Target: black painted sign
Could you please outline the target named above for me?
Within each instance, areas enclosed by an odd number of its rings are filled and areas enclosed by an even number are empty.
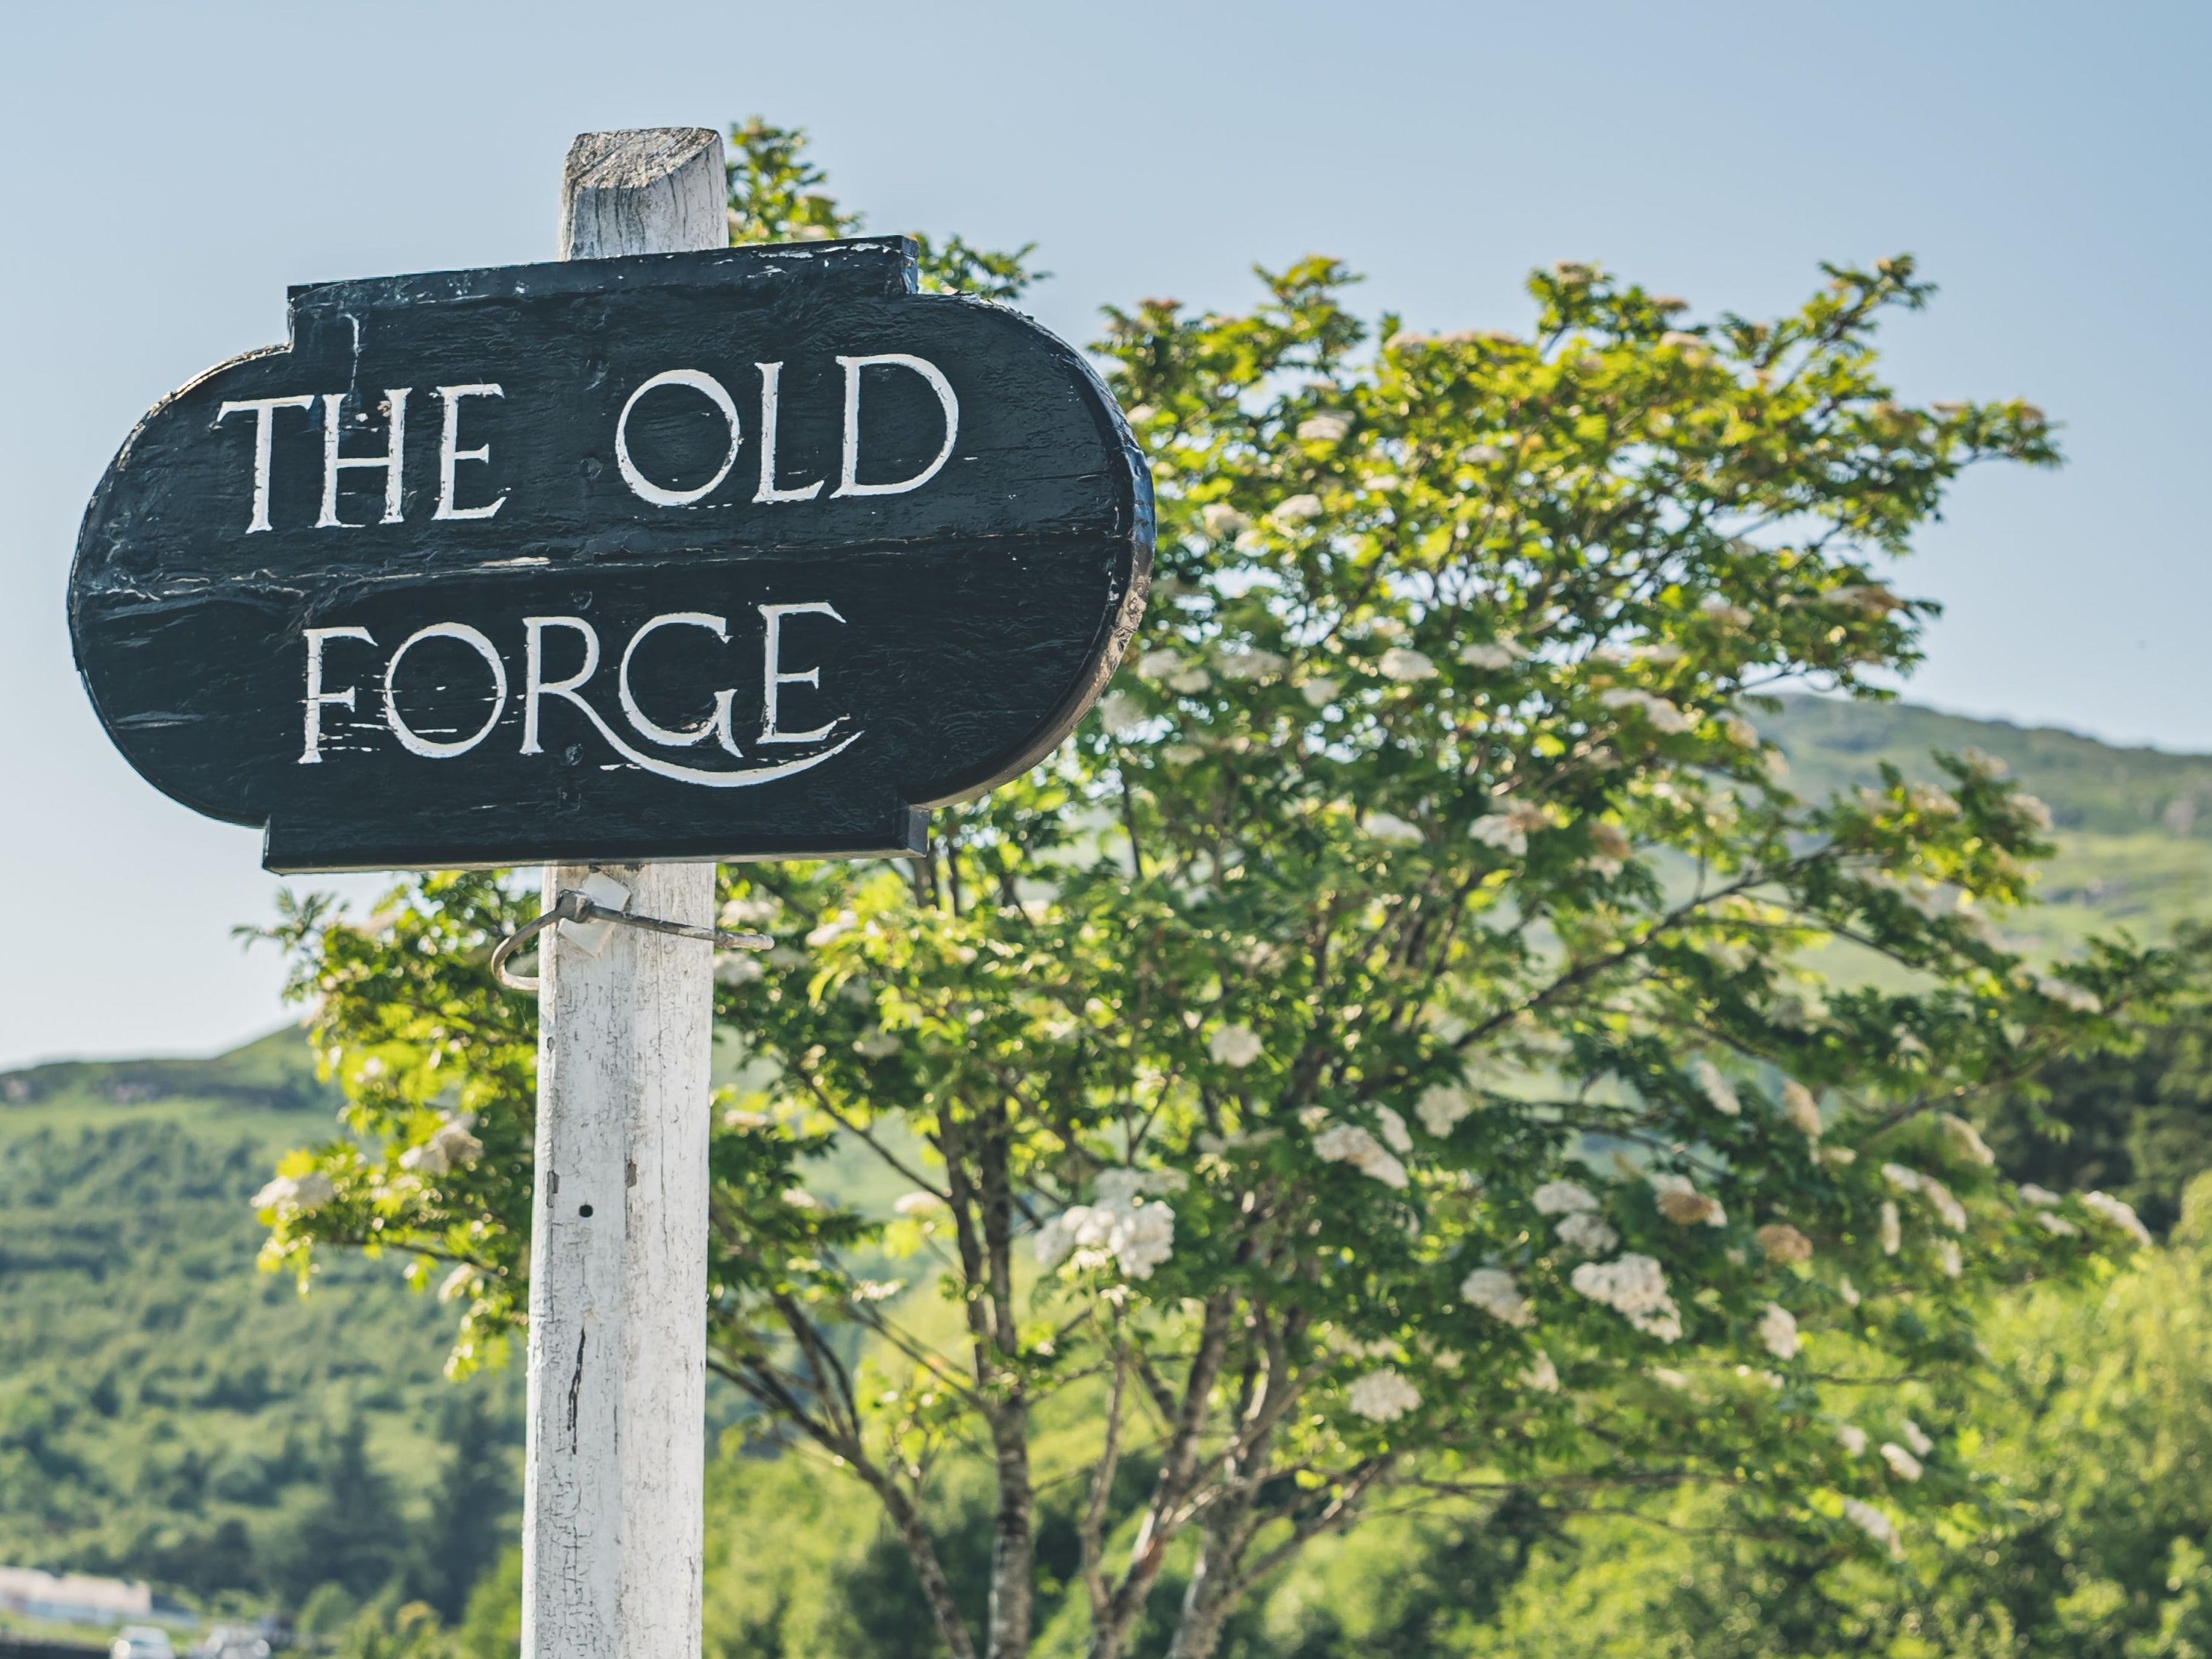
[[[926,806],[975,795],[1033,765],[1064,737],[1109,678],[1143,608],[1153,534],[1149,477],[1110,397],[1078,353],[1014,311],[917,289],[911,243],[866,239],[392,277],[295,289],[289,346],[236,358],[164,400],[125,443],[88,509],[70,587],[76,663],[106,731],[145,778],[210,817],[266,826],[264,864],[279,872],[586,861],[893,854],[921,850]]]

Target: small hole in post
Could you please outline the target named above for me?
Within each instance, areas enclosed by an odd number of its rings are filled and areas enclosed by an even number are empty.
[[[580,1217],[589,1218],[593,1213],[593,1206],[588,1203],[580,1206],[579,1213]]]

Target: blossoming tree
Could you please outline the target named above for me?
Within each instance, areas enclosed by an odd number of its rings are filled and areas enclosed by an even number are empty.
[[[1713,319],[1579,264],[1535,275],[1527,327],[1436,335],[1354,317],[1344,268],[1319,258],[1273,275],[1249,314],[1194,314],[1166,300],[1112,313],[1099,356],[1154,467],[1161,542],[1145,630],[1109,696],[1046,767],[936,821],[924,860],[730,868],[726,920],[776,935],[775,951],[722,963],[719,1014],[750,1052],[757,1096],[723,1102],[714,1143],[713,1364],[758,1405],[757,1431],[811,1449],[874,1492],[908,1549],[948,1654],[1012,1659],[1059,1620],[1099,1659],[1127,1652],[1164,1574],[1182,1582],[1169,1651],[1204,1659],[1238,1599],[1311,1539],[1382,1504],[1537,1497],[1565,1511],[1689,1482],[1729,1490],[1739,1518],[1851,1552],[1898,1553],[1922,1518],[1980,1492],[1962,1441],[1978,1291],[2004,1277],[2080,1270],[2142,1237],[2125,1206],[2008,1186],[1972,1125],[1978,1101],[2055,1054],[2106,1044],[2172,975],[2166,957],[2103,945],[2063,969],[2032,969],[1984,921],[2023,899],[2048,819],[1980,758],[1945,759],[1946,787],[1890,776],[1849,799],[1801,801],[1753,724],[1762,689],[1802,683],[1856,693],[1911,663],[1924,605],[1893,592],[1884,572],[1967,465],[2056,459],[2045,417],[2026,404],[1905,405],[1879,380],[1869,339],[1881,313],[1927,300],[1908,258],[1846,270],[1779,320]],[[463,1364],[514,1327],[526,1302],[532,1009],[492,988],[483,959],[520,902],[490,876],[415,880],[363,927],[305,903],[284,924],[356,1133],[291,1158],[261,1198],[273,1261],[305,1269],[332,1245],[402,1250],[461,1304]],[[950,1589],[923,1497],[943,1458],[977,1451],[996,1482],[990,1596],[979,1624]],[[732,222],[750,237],[849,230],[786,133],[740,131]],[[1040,1483],[1079,1484],[1079,1586],[1040,1607],[1033,1558]],[[810,1177],[833,1143],[881,1161],[908,1194],[871,1215]],[[932,251],[938,278],[1011,296],[1026,279],[1020,256]]]

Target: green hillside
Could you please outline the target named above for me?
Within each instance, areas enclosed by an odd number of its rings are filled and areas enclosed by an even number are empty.
[[[143,1576],[204,1604],[298,1602],[326,1581],[366,1596],[393,1581],[456,1607],[464,1587],[438,1579],[441,1556],[484,1564],[512,1528],[520,1431],[520,1367],[456,1389],[441,1376],[449,1310],[404,1290],[393,1261],[333,1261],[309,1297],[252,1267],[260,1231],[246,1206],[280,1150],[330,1134],[335,1094],[317,1079],[302,1033],[292,1026],[214,1060],[65,1062],[0,1075],[0,1562]],[[1801,696],[1757,722],[1785,748],[1799,792],[1814,795],[1873,779],[1883,760],[1929,777],[1929,750],[1975,747],[1998,757],[2052,809],[2063,849],[2043,884],[2049,908],[2006,926],[2056,951],[2101,927],[2158,934],[2184,917],[2212,916],[2212,758],[2113,748],[2066,733],[1960,719],[1905,706],[1850,705]],[[882,1179],[869,1164],[840,1158],[824,1176],[855,1186]],[[718,1395],[714,1413],[726,1422],[735,1402]],[[477,1402],[457,1419],[456,1397]]]
[[[2094,932],[2124,927],[2143,939],[2160,935],[2181,921],[2212,918],[2212,757],[2113,747],[2074,733],[1946,714],[1906,704],[1877,705],[1796,696],[1783,700],[1779,713],[1755,716],[1755,724],[1785,750],[1793,789],[1810,799],[1876,781],[1884,762],[1915,778],[1937,778],[1929,754],[1978,749],[2006,763],[2009,774],[2051,808],[2060,851],[2042,872],[2039,909],[2006,921],[2004,932],[2061,953]]]
[[[391,1261],[335,1264],[303,1299],[290,1281],[253,1271],[260,1231],[247,1205],[282,1148],[329,1133],[331,1103],[296,1027],[214,1060],[51,1065],[0,1077],[0,1563],[128,1573],[206,1600],[299,1599],[325,1580],[353,1578],[375,1589],[406,1552],[410,1529],[434,1528],[434,1493],[454,1462],[442,1438],[469,1431],[488,1438],[494,1490],[511,1489],[520,1378],[512,1372],[472,1386],[462,1400],[442,1379],[443,1326],[435,1304],[406,1292]],[[363,1561],[334,1560],[322,1519],[343,1510],[360,1512],[372,1536]]]

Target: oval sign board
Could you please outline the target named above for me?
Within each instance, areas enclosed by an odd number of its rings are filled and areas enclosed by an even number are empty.
[[[230,361],[161,402],[125,441],[88,507],[70,586],[76,664],[106,729],[143,776],[203,814],[266,827],[264,863],[275,872],[918,853],[927,806],[973,796],[1035,764],[1066,735],[1111,675],[1141,612],[1152,549],[1151,483],[1117,407],[1080,355],[1022,315],[992,303],[917,292],[914,245],[899,238],[755,247],[343,282],[293,291],[290,344]]]

